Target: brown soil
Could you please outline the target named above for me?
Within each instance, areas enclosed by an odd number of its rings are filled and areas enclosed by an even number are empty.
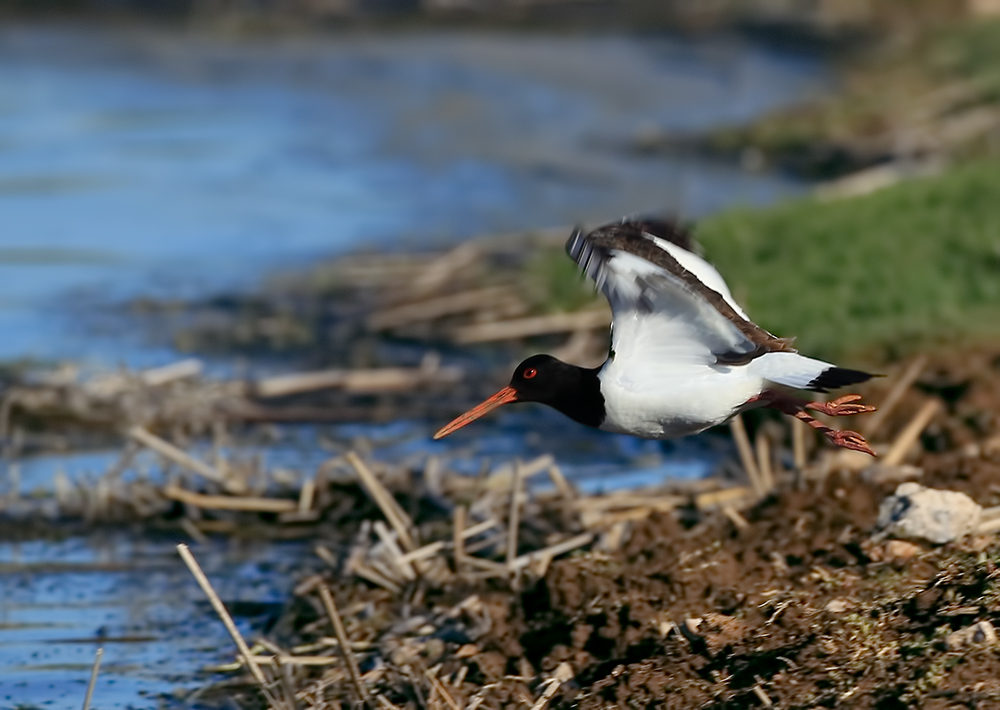
[[[886,546],[868,542],[883,489],[849,484],[836,476],[815,492],[788,492],[764,502],[751,513],[748,528],[740,532],[728,522],[713,521],[685,531],[672,516],[660,516],[638,526],[622,555],[590,555],[558,562],[534,589],[510,601],[510,624],[480,643],[485,650],[506,650],[510,667],[520,654],[543,675],[564,660],[576,671],[575,687],[566,687],[553,706],[603,707],[744,707],[767,704],[763,696],[781,707],[849,706],[881,708],[996,702],[1000,699],[1000,656],[994,648],[949,652],[943,640],[950,633],[984,619],[1000,619],[996,567],[1000,547],[981,539],[937,550],[922,549],[910,559],[890,559]],[[500,680],[499,674],[479,666],[488,681]]]

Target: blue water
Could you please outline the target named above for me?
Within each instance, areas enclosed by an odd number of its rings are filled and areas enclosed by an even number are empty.
[[[162,693],[196,686],[212,677],[199,669],[230,660],[223,651],[233,643],[175,552],[176,543],[190,540],[149,540],[122,532],[60,542],[0,543],[0,568],[21,562],[27,566],[0,573],[0,707],[32,704],[47,708],[80,708],[97,647],[105,650],[92,707],[160,707]],[[309,545],[302,543],[239,544],[217,541],[193,549],[221,598],[232,609],[234,600],[273,604],[272,614],[287,597],[289,579],[310,569]],[[235,616],[240,632],[251,638],[269,610],[253,610],[255,617]]]
[[[111,303],[136,295],[182,298],[253,284],[274,267],[299,265],[360,246],[444,243],[488,233],[613,219],[625,214],[666,209],[694,217],[736,202],[761,203],[797,191],[800,186],[779,176],[748,174],[730,166],[630,155],[619,146],[649,130],[684,130],[740,120],[821,90],[825,78],[816,60],[739,42],[593,36],[554,37],[487,34],[346,35],[320,39],[249,43],[153,32],[0,27],[0,333],[0,359],[24,357],[149,365],[170,361],[176,355],[122,332],[99,337],[76,326],[76,305]]]
[[[249,41],[149,30],[6,25],[0,36],[0,359],[70,360],[98,367],[159,365],[180,357],[168,347],[150,344],[127,321],[95,334],[82,315],[139,296],[186,298],[253,286],[274,269],[295,268],[350,249],[443,245],[489,233],[614,219],[629,213],[670,210],[691,218],[736,203],[765,203],[802,190],[793,180],[688,158],[642,157],[622,147],[652,132],[683,131],[736,122],[826,89],[827,77],[818,60],[731,38],[694,40],[631,36],[398,33]],[[158,707],[158,694],[204,682],[197,669],[229,656],[228,640],[173,551],[174,540],[140,540],[126,534],[58,543],[0,544],[0,562],[72,562],[79,567],[0,574],[0,708],[28,702],[48,708],[79,708],[97,638],[147,637],[154,640],[109,643],[95,708]],[[327,435],[375,439],[377,455],[398,458],[439,454],[460,468],[550,452],[586,490],[708,472],[721,454],[699,438],[667,445],[579,430],[550,412],[530,408],[503,414],[442,442],[428,443],[428,423],[403,422],[385,427],[336,427]],[[272,602],[283,598],[308,559],[308,547],[273,545],[249,550],[218,543],[199,553],[228,600]],[[72,479],[99,475],[118,457],[115,451],[24,459],[0,478],[2,493],[47,488],[60,468]],[[299,445],[268,450],[270,460],[308,469],[320,455],[314,429],[298,430]],[[564,431],[560,441],[540,437],[537,431]],[[112,572],[90,564],[109,560],[119,565]]]

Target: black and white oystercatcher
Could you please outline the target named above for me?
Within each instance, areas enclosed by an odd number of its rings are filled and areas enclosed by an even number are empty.
[[[611,351],[601,367],[590,369],[568,364],[548,355],[534,355],[518,365],[508,386],[439,430],[433,438],[442,438],[500,406],[511,402],[539,402],[549,405],[582,425],[657,440],[689,435],[723,423],[749,408],[770,407],[798,418],[824,433],[834,445],[875,455],[863,437],[854,431],[834,431],[805,412],[811,410],[834,416],[874,411],[854,393],[828,402],[812,402],[795,397],[774,386],[821,392],[870,380],[870,374],[799,355],[788,339],[778,338],[752,323],[734,299],[719,272],[694,252],[691,236],[673,223],[657,221],[626,221],[598,228],[585,236],[577,229],[565,246],[570,257],[591,277],[610,302],[613,314]]]

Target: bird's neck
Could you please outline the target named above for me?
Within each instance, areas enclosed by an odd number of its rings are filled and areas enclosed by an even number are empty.
[[[565,415],[582,424],[596,428],[600,427],[606,416],[605,404],[598,375],[600,367],[592,369],[561,363],[566,369],[565,384],[551,400],[545,402]]]

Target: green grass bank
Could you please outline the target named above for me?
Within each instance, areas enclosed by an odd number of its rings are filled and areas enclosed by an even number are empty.
[[[1000,161],[989,160],[960,166],[936,177],[902,183],[867,196],[832,202],[808,198],[761,210],[734,209],[702,221],[695,230],[709,257],[728,281],[736,297],[756,321],[778,335],[798,337],[797,345],[806,353],[832,357],[862,351],[879,358],[894,357],[913,349],[978,343],[1000,339]]]
[[[834,94],[764,116],[746,125],[726,127],[709,133],[702,144],[711,152],[736,156],[749,147],[759,152],[766,162],[814,179],[830,179],[894,159],[915,159],[933,152],[957,160],[1000,154],[995,115],[1000,96],[1000,18],[969,17],[950,19],[924,17],[913,21],[896,20],[880,40],[868,42],[836,59],[839,88]]]

